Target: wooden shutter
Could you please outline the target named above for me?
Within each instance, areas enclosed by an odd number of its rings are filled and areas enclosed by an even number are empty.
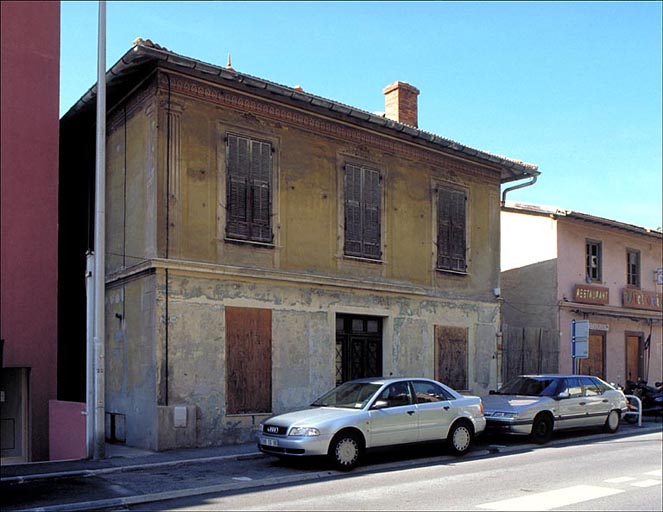
[[[225,307],[226,329],[227,414],[271,413],[272,373],[271,326],[272,321],[271,310],[253,308]]]
[[[468,334],[468,329],[461,327],[450,327],[435,325],[435,334],[436,378],[440,381],[457,390],[463,390],[468,389],[467,375],[468,355],[467,357]]]
[[[344,178],[345,213],[345,254],[376,259],[381,258],[381,177],[379,171],[347,164],[345,169]]]
[[[227,228],[227,236],[243,239],[248,239],[250,234],[249,223],[249,186],[249,173],[250,153],[249,140],[245,138],[229,135],[227,146]]]
[[[438,192],[438,268],[464,272],[466,268],[466,194],[462,191],[442,188]]]
[[[251,238],[255,240],[267,242],[272,242],[271,215],[271,191],[272,169],[272,159],[271,144],[258,141],[251,141],[251,172],[250,176],[251,184],[251,226],[250,224]]]
[[[368,169],[363,169],[363,184],[362,188],[363,196],[363,255],[366,257],[379,259],[381,255],[380,196],[381,185],[380,181],[380,172]]]
[[[362,232],[361,191],[361,168],[350,165],[346,165],[344,176],[345,219],[345,254],[360,256],[362,255]]]

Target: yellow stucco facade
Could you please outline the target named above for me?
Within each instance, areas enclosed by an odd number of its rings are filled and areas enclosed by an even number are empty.
[[[442,378],[435,342],[436,325],[467,330],[463,391],[481,395],[498,383],[499,304],[493,290],[499,286],[500,164],[444,150],[413,136],[376,128],[360,118],[348,118],[320,108],[303,108],[291,101],[177,69],[158,68],[109,109],[107,136],[106,277],[106,408],[115,439],[149,449],[215,445],[250,441],[261,418],[304,406],[338,382],[339,317],[376,319],[379,324],[379,368],[383,375],[406,375]],[[232,239],[227,233],[228,135],[238,135],[268,143],[272,149],[271,202],[272,243]],[[236,413],[228,410],[229,368],[226,311],[228,307],[270,311],[270,410]],[[343,170],[348,163],[380,170],[380,257],[375,259],[347,256],[344,250],[344,199]],[[464,192],[466,199],[466,272],[440,271],[437,267],[437,188],[441,186]]]

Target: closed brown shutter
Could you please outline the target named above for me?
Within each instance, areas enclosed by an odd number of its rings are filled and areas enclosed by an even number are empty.
[[[345,213],[345,254],[375,259],[379,259],[381,255],[381,177],[379,171],[347,164],[345,169],[344,178]]]
[[[271,413],[272,373],[271,328],[272,320],[271,310],[253,308],[225,307],[226,329],[227,414]]]
[[[272,207],[271,203],[272,157],[271,144],[233,135],[228,135],[227,153],[228,169],[228,182],[227,205],[228,214],[227,225],[227,235],[233,238],[246,239],[267,242],[272,242],[271,215]]]
[[[363,234],[364,248],[363,252],[364,256],[378,259],[381,255],[381,237],[380,214],[380,193],[381,189],[380,176],[379,172],[367,169],[363,169],[363,199],[364,203],[363,214],[364,212],[363,223],[364,232]]]
[[[438,252],[437,265],[439,269],[453,270],[462,272],[466,271],[466,196],[464,191],[443,188],[438,190]]]

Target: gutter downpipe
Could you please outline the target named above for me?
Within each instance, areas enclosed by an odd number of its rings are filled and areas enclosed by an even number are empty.
[[[105,272],[105,199],[106,181],[105,177],[106,113],[106,79],[105,75],[106,61],[106,1],[99,0],[98,45],[97,101],[96,124],[96,158],[95,173],[96,177],[95,200],[94,253],[94,403],[94,450],[93,458],[97,460],[105,458]]]
[[[537,175],[532,175],[530,181],[526,183],[522,183],[505,189],[502,193],[502,199],[501,203],[503,207],[504,206],[506,201],[506,197],[507,193],[514,190],[523,188],[531,186],[535,184],[537,180]]]

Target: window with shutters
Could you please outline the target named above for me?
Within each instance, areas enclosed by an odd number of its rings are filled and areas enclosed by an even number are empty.
[[[379,171],[361,166],[346,164],[344,170],[344,222],[345,236],[344,255],[380,260],[382,255],[381,246],[381,175]]]
[[[639,288],[640,286],[640,251],[629,249],[627,249],[627,284],[632,287]]]
[[[601,282],[602,276],[601,270],[602,264],[602,245],[600,241],[586,240],[586,282]]]
[[[438,188],[437,193],[437,269],[451,271],[466,272],[466,202],[467,196],[465,191],[451,188]]]
[[[273,243],[272,221],[272,147],[270,143],[242,136],[227,134],[227,209],[226,236],[231,239],[268,243]]]

